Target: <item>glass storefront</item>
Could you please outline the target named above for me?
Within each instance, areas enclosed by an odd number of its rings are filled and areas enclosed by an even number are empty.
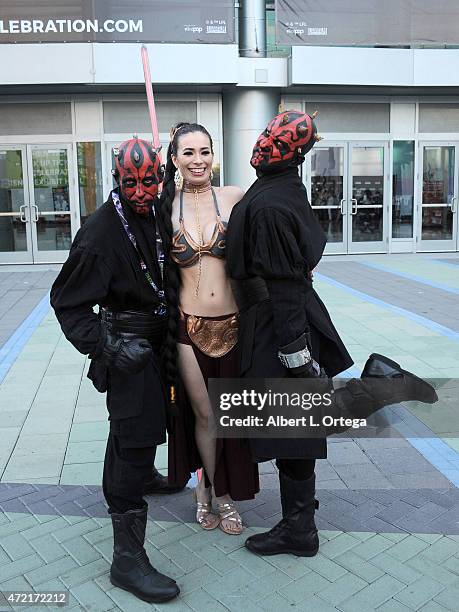
[[[319,111],[317,123],[324,140],[317,144],[307,157],[303,169],[303,178],[315,213],[327,237],[327,253],[355,253],[459,250],[458,222],[459,170],[459,117],[459,105],[412,104],[419,112],[418,130],[405,128],[401,121],[394,129],[393,115],[402,104],[397,101],[395,112],[389,102],[316,101],[295,98],[284,101],[285,106]],[[39,136],[36,121],[34,131],[15,140],[14,134],[7,133],[8,143],[0,143],[0,263],[26,263],[64,261],[77,230],[104,202],[112,185],[111,170],[113,166],[112,148],[131,136],[134,128],[126,131],[133,120],[141,138],[150,138],[146,101],[111,98],[94,102],[93,128],[86,130],[86,108],[80,111],[78,122],[71,113],[70,103],[31,104],[31,111],[39,113],[38,122],[49,129],[51,109],[57,118],[55,138]],[[181,119],[204,122],[214,138],[215,159],[213,185],[223,184],[221,96],[210,94],[198,96],[166,96],[157,103],[163,162],[167,151],[169,127]],[[5,105],[11,131],[29,130],[25,103],[16,118],[13,104]],[[407,134],[408,138],[391,140],[391,127],[395,133]],[[404,107],[401,118],[409,117]],[[430,133],[433,125],[438,133]]]

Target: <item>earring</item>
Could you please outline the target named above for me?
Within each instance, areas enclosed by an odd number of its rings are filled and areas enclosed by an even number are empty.
[[[182,190],[183,186],[183,177],[178,167],[174,175],[174,182],[178,190]]]
[[[210,181],[212,181],[214,177],[213,169],[211,169],[210,176]]]

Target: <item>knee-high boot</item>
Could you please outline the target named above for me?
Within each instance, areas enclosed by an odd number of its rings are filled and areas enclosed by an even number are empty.
[[[314,516],[316,504],[315,497],[315,474],[306,480],[294,480],[290,478],[283,472],[279,472],[281,495],[283,514],[283,519],[269,531],[249,537],[244,544],[252,552],[262,555],[270,555],[290,553],[298,556],[309,557],[317,554],[319,547],[318,533],[314,520]]]
[[[111,513],[114,537],[114,551],[110,574],[110,580],[113,585],[132,593],[144,601],[156,603],[164,602],[177,596],[180,591],[174,580],[158,572],[151,564],[144,548],[145,534],[147,519],[147,508],[139,510],[133,510],[120,514]]]
[[[405,370],[397,363],[382,355],[372,354],[368,359],[362,372],[360,379],[351,379],[342,387],[335,390],[333,394],[333,403],[327,413],[334,417],[355,418],[365,419],[385,406],[405,401],[419,401],[425,403],[432,404],[438,401],[438,397],[434,388],[428,383],[410,372]],[[344,432],[349,428],[345,425],[337,425],[327,428],[327,435]]]

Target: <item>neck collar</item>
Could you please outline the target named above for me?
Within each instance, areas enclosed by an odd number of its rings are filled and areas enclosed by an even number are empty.
[[[210,181],[203,184],[198,185],[194,185],[185,182],[182,188],[182,191],[186,193],[202,193],[211,190],[212,186]]]

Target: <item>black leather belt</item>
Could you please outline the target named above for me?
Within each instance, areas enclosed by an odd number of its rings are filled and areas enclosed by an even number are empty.
[[[265,300],[269,299],[269,292],[265,281],[260,277],[253,277],[248,279],[238,280],[232,280],[231,283],[234,296],[239,309],[241,311],[245,310],[256,304]]]
[[[137,337],[146,339],[151,343],[154,348],[159,346],[164,339],[167,328],[167,317],[155,315],[147,312],[130,310],[126,311],[114,311],[102,306],[100,313],[102,322],[106,325],[109,331],[131,338]]]

